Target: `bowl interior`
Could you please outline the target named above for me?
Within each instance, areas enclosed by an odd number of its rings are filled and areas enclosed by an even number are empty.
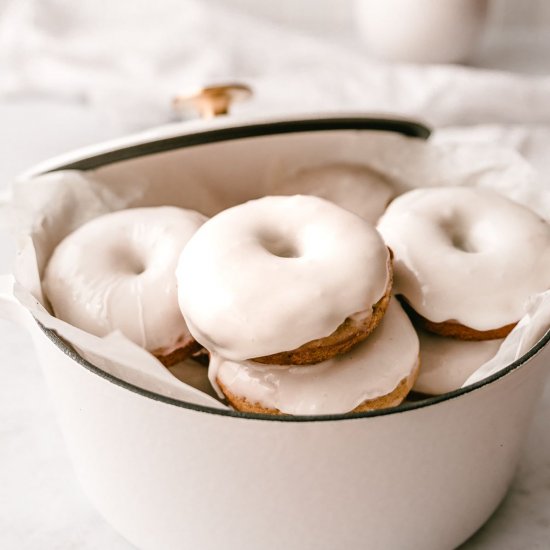
[[[271,193],[275,182],[305,167],[338,162],[352,163],[377,168],[377,162],[384,158],[388,149],[405,140],[427,138],[430,130],[417,123],[395,120],[361,117],[302,120],[256,124],[201,131],[179,136],[161,137],[144,143],[119,146],[57,166],[53,170],[73,169],[84,170],[107,185],[116,194],[128,197],[133,186],[141,190],[133,196],[127,207],[174,205],[198,210],[210,216],[223,209]],[[371,417],[405,412],[455,398],[490,383],[523,364],[536,354],[549,342],[550,332],[526,354],[497,374],[478,383],[443,395],[406,403],[398,407],[355,414],[277,417],[216,409],[173,399],[139,388],[105,372],[84,359],[54,332],[41,326],[47,337],[78,364],[113,383],[146,397],[181,407],[219,415],[289,422],[316,421]]]

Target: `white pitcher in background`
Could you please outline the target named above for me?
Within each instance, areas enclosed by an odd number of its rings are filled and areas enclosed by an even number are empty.
[[[451,63],[467,61],[474,52],[483,30],[488,10],[488,0],[355,0],[356,19],[361,38],[373,55],[386,60],[417,63]]]

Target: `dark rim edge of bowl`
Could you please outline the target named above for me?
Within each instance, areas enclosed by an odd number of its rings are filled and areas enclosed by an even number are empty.
[[[237,120],[235,126],[206,130],[201,130],[179,136],[157,139],[144,143],[137,144],[94,155],[59,166],[48,170],[49,172],[61,170],[91,170],[110,164],[136,158],[142,156],[170,151],[176,149],[247,138],[306,132],[348,130],[371,130],[397,133],[409,137],[419,138],[425,140],[431,135],[431,129],[419,122],[400,119],[361,117],[336,117],[332,117],[307,120],[302,119],[256,123],[244,123],[240,126]]]
[[[326,118],[321,117],[309,120],[303,119],[252,124],[232,127],[193,132],[187,135],[165,138],[131,146],[81,159],[49,170],[50,172],[61,170],[89,170],[142,156],[183,148],[238,139],[303,132],[346,130],[373,130],[391,132],[426,140],[432,131],[426,126],[418,122],[400,119],[365,117],[332,117]],[[444,402],[462,396],[491,383],[514,371],[540,352],[550,342],[550,330],[526,353],[511,364],[492,375],[476,383],[445,394],[407,403],[394,407],[357,413],[351,413],[320,415],[274,415],[242,412],[229,409],[221,409],[195,404],[169,397],[147,390],[123,380],[100,369],[82,357],[53,330],[47,328],[35,319],[38,325],[50,341],[65,354],[87,370],[120,387],[159,402],[195,411],[236,418],[284,422],[320,422],[340,420],[353,420],[401,413],[422,408]]]
[[[550,341],[550,330],[527,352],[518,359],[496,373],[473,384],[448,393],[402,404],[394,407],[357,413],[345,413],[318,415],[276,415],[242,412],[230,409],[223,409],[195,404],[177,399],[168,397],[132,384],[106,372],[86,360],[64,341],[54,330],[48,329],[35,319],[38,325],[50,341],[64,353],[85,369],[122,388],[150,399],[181,408],[217,415],[245,419],[287,422],[316,422],[346,420],[351,420],[396,414],[423,408],[452,400],[481,388],[509,374],[537,355]]]

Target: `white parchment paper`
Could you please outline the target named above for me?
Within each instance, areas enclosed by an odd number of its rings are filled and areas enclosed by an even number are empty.
[[[100,338],[85,332],[53,316],[42,290],[41,278],[50,255],[61,240],[86,221],[111,211],[139,206],[158,205],[153,185],[160,184],[134,171],[130,160],[115,170],[116,183],[100,171],[57,171],[18,182],[15,187],[13,204],[19,239],[19,248],[15,269],[15,294],[19,301],[46,327],[54,330],[88,360],[108,373],[147,390],[196,404],[225,408],[209,391],[198,389],[179,380],[154,357],[118,332]],[[385,175],[393,184],[398,194],[417,187],[461,185],[491,188],[531,208],[546,220],[550,222],[550,191],[540,182],[532,168],[514,151],[491,146],[456,142],[437,145],[394,134],[372,132],[364,143],[354,132],[344,140],[346,147],[334,147],[333,153],[315,159],[315,153],[304,154],[305,160],[289,159],[275,147],[255,176],[256,185],[251,184],[249,199],[272,191],[272,185],[304,167],[345,161],[363,164]],[[503,343],[497,355],[472,375],[465,384],[470,384],[496,372],[521,356],[539,340],[550,326],[550,291],[531,298],[524,317]],[[209,215],[232,203],[216,192],[211,166],[202,170],[196,163],[193,167],[193,193],[189,193],[183,177],[181,185],[168,184],[162,188],[162,203],[195,208]],[[219,178],[227,177],[222,166]]]
[[[125,208],[145,190],[136,185],[128,185],[120,195],[114,194],[107,185],[82,172],[64,171],[47,174],[15,185],[14,200],[15,215],[20,232],[19,247],[15,268],[15,296],[31,313],[35,318],[47,328],[52,329],[73,346],[78,353],[97,367],[127,382],[162,395],[196,404],[223,408],[227,408],[216,399],[194,387],[181,382],[151,354],[128,339],[118,331],[101,338],[84,331],[53,316],[41,288],[41,278],[48,259],[58,243],[68,234],[87,221],[108,212]]]

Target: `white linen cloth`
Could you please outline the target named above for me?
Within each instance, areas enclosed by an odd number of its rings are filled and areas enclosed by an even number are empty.
[[[110,2],[99,0],[11,0],[0,19],[0,98],[17,94],[41,94],[90,103],[108,110],[119,117],[124,131],[160,124],[170,119],[170,100],[178,91],[200,83],[230,78],[248,80],[257,93],[241,110],[265,113],[331,110],[382,111],[419,117],[438,127],[473,125],[537,126],[534,137],[547,139],[546,126],[550,124],[550,76],[533,77],[457,66],[423,66],[382,64],[370,59],[361,46],[335,33],[329,37],[313,36],[229,9],[205,0],[118,0]],[[504,137],[521,147],[534,139],[512,128],[513,137]]]

